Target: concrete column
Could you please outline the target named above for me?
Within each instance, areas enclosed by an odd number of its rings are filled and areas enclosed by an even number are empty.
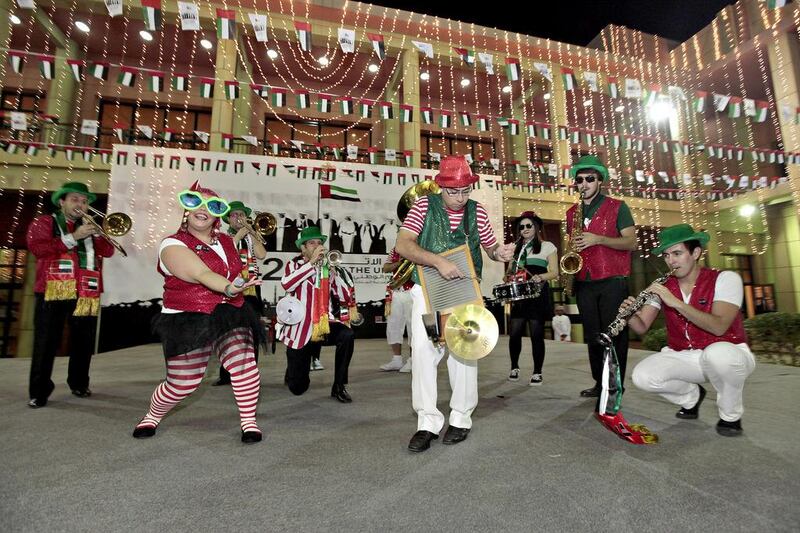
[[[12,0],[0,0],[0,16],[3,18],[0,21],[0,46],[5,47],[10,41],[11,27],[11,23],[9,19],[9,13],[14,7]],[[3,49],[0,49],[0,92],[4,87],[5,74],[8,72],[7,50]]]
[[[510,148],[509,153],[510,158],[508,162],[519,161],[521,170],[518,174],[513,167],[510,167],[507,175],[511,178],[516,181],[522,180],[527,182],[529,174],[528,171],[528,151],[527,147],[528,141],[524,116],[524,100],[520,97],[514,101],[513,105],[512,118],[519,121],[519,130],[518,135],[510,135],[510,128],[505,132],[507,144]]]
[[[403,68],[403,103],[414,107],[413,118],[411,122],[402,124],[402,149],[406,151],[412,151],[412,166],[418,169],[421,165],[421,129],[420,125],[421,115],[420,107],[419,60],[419,54],[415,47],[410,44],[403,52],[400,60]]]
[[[552,64],[553,79],[550,85],[550,119],[553,129],[551,133],[553,140],[553,158],[554,162],[559,168],[559,181],[563,181],[563,177],[560,167],[571,164],[571,156],[568,140],[558,140],[558,135],[559,127],[568,125],[568,117],[566,103],[566,93],[564,86],[563,79],[560,74],[561,65],[557,64]]]
[[[47,98],[47,108],[46,113],[58,117],[61,124],[71,124],[75,117],[75,100],[76,82],[71,70],[66,64],[66,60],[75,56],[75,47],[71,45],[66,48],[58,47],[55,52],[54,77],[50,82]],[[64,140],[59,134],[59,128],[49,127],[46,132],[45,142],[62,144]]]
[[[212,107],[209,151],[223,151],[222,144],[222,133],[232,134],[234,102],[225,98],[225,81],[236,80],[237,57],[235,40],[218,40],[215,67],[215,75],[216,81]]]

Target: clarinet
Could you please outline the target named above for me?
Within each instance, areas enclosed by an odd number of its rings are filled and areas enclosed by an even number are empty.
[[[651,291],[645,290],[638,295],[633,303],[620,312],[604,332],[597,335],[596,342],[607,347],[611,346],[615,337],[627,326],[627,319],[643,307],[653,294]],[[653,283],[663,284],[673,273],[674,269],[656,279]]]

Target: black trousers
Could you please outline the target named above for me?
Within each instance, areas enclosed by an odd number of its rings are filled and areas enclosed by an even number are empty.
[[[576,282],[576,298],[583,324],[584,334],[584,341],[588,344],[589,359],[593,380],[600,386],[602,374],[604,347],[596,341],[597,335],[606,329],[611,322],[616,318],[619,307],[624,299],[629,295],[627,278],[610,278],[610,279],[587,282]],[[629,342],[628,335],[627,327],[613,340],[619,365],[622,382],[624,383]]]
[[[46,400],[52,392],[55,386],[51,378],[55,356],[63,338],[65,322],[69,323],[70,332],[69,343],[69,359],[67,383],[71,390],[80,390],[87,389],[89,385],[89,370],[94,348],[97,317],[72,317],[77,300],[45,301],[43,293],[35,293],[34,342],[29,382],[29,398]]]
[[[287,347],[286,353],[287,359],[286,383],[293,394],[301,395],[310,387],[310,367],[311,359],[314,355],[318,355],[322,346],[336,346],[335,355],[334,386],[348,384],[348,377],[349,365],[353,355],[355,335],[351,328],[337,322],[330,322],[330,332],[322,342],[309,342],[303,348],[295,349]]]
[[[263,310],[264,306],[263,302],[259,296],[248,295],[244,297],[246,305],[250,305],[260,318],[263,314]],[[225,383],[230,383],[230,373],[220,365],[219,376],[219,380]],[[258,362],[259,354],[259,343],[254,343],[254,351],[255,361]],[[259,292],[256,294],[260,294],[260,290]]]

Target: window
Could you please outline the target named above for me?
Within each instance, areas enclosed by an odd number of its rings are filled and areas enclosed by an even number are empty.
[[[272,116],[266,116],[265,120],[264,141],[266,146],[270,146],[270,141],[276,136],[286,144],[293,140],[298,140],[308,144],[320,143],[329,146],[338,146],[343,148],[343,154],[348,144],[357,145],[360,149],[359,162],[368,162],[368,157],[366,151],[372,144],[372,137],[371,128],[366,126],[353,126],[347,123],[326,123],[310,120],[288,119],[280,120]],[[279,155],[283,156],[302,157],[295,147],[288,149],[284,146]],[[304,148],[304,152],[313,152],[312,147]]]
[[[480,162],[484,161],[487,168],[489,168],[489,160],[494,157],[494,139],[479,139],[450,136],[439,133],[423,132],[421,136],[422,168],[431,168],[434,163],[429,154],[433,152],[439,153],[443,157],[447,155],[468,155],[472,157],[474,171],[487,171],[480,167]]]
[[[756,286],[754,280],[752,261],[752,255],[728,254],[721,254],[722,265],[722,269],[736,272],[741,276],[744,287],[744,303],[743,311],[747,319],[756,315],[756,287],[760,289],[759,305],[765,307],[767,303],[765,297],[764,286]],[[769,289],[772,310],[774,310],[774,301],[771,297],[773,293],[771,286],[767,286]]]
[[[27,251],[22,249],[4,248],[0,250],[0,357],[16,357],[19,312],[26,267]]]
[[[139,104],[122,102],[100,101],[99,119],[101,132],[96,144],[100,148],[110,149],[113,144],[120,142],[114,129],[120,123],[125,129],[123,133],[123,142],[132,143],[140,139],[147,140],[145,136],[137,130],[137,125],[151,126],[154,130],[154,139],[167,128],[175,130],[175,134],[170,142],[162,142],[162,146],[175,148],[206,149],[206,144],[199,143],[193,131],[201,131],[210,132],[211,116],[211,110],[202,108],[172,108],[162,107],[157,109],[154,104],[144,103]]]
[[[46,111],[45,92],[18,91],[13,89],[9,89],[2,92],[2,102],[0,102],[0,108],[3,111],[16,111],[28,113],[28,131],[10,130],[10,118],[3,117],[0,122],[5,121],[1,126],[9,131],[4,132],[4,136],[15,139],[27,141],[41,141],[41,126],[39,120],[35,119],[36,112],[37,113]]]

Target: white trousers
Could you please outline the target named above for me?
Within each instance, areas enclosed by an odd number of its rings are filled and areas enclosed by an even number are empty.
[[[388,344],[402,344],[404,340],[404,332],[408,327],[409,343],[411,345],[412,334],[411,327],[411,321],[413,301],[409,291],[396,290],[392,292],[391,313],[387,319],[386,334]]]
[[[637,387],[648,392],[656,392],[669,401],[684,408],[692,408],[699,400],[699,388],[695,385],[709,381],[717,392],[717,406],[720,419],[730,422],[739,420],[744,412],[742,394],[745,381],[755,368],[755,360],[746,343],[734,344],[726,342],[716,342],[703,349],[676,351],[666,347],[637,364],[633,371],[632,380]]]
[[[444,426],[444,415],[437,407],[437,372],[438,364],[447,352],[446,348],[433,344],[426,334],[422,318],[426,311],[425,299],[421,287],[416,284],[409,292],[413,300],[412,315],[412,406],[418,415],[418,430],[426,430],[438,435]],[[477,382],[478,370],[477,361],[467,361],[449,354],[447,362],[451,392],[449,425],[466,429],[472,428],[471,415],[477,405],[478,399],[478,386]]]

